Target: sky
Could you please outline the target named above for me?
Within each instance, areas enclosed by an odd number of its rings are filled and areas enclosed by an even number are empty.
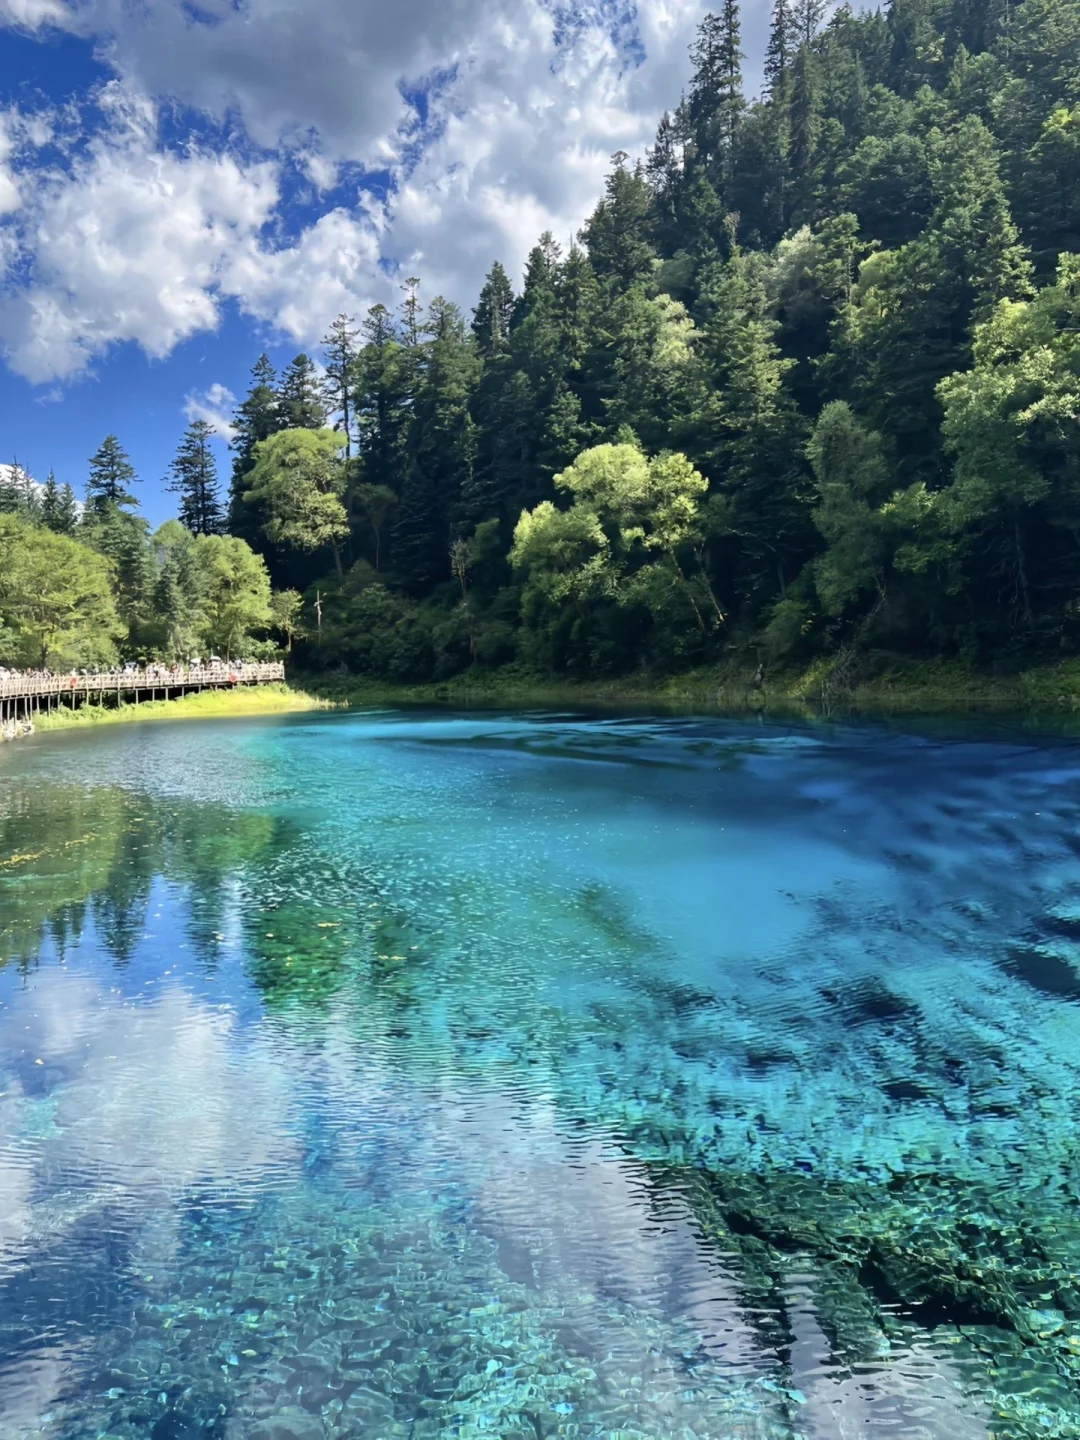
[[[81,494],[89,458],[107,432],[117,434],[137,467],[143,512],[156,524],[174,512],[163,478],[187,421],[203,416],[219,429],[219,468],[227,475],[227,421],[262,349],[280,366],[301,348],[318,356],[327,325],[341,311],[360,317],[376,300],[396,307],[405,276],[421,276],[423,297],[442,293],[470,312],[486,271],[497,258],[518,278],[528,250],[546,228],[565,244],[593,209],[615,150],[644,154],[663,110],[674,106],[691,73],[688,50],[708,4],[697,0],[182,0],[0,0],[0,460],[17,460],[40,480],[51,468]],[[768,21],[768,0],[745,0],[742,19],[748,90],[757,89]]]

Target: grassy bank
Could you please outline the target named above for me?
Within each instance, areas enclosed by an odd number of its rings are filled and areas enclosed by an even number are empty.
[[[474,672],[430,684],[399,685],[347,676],[308,677],[304,683],[312,693],[337,704],[451,704],[465,706],[535,705],[634,706],[798,714],[930,715],[988,713],[1080,715],[1080,659],[1031,667],[1010,674],[981,672],[954,660],[916,661],[879,655],[865,660],[858,669],[824,660],[809,667],[772,670],[758,685],[755,666],[724,664],[667,676],[637,675],[597,680],[548,679],[514,667]]]
[[[137,705],[126,703],[118,706],[81,705],[73,711],[63,708],[36,718],[35,728],[39,732],[84,728],[101,725],[162,719],[201,719],[280,714],[326,708],[333,702],[283,684],[273,684],[224,690],[206,690],[170,700],[145,701]]]

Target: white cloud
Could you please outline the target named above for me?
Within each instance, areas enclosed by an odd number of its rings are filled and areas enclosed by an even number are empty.
[[[377,212],[359,209],[353,214],[339,207],[322,216],[291,244],[274,249],[255,243],[236,248],[222,277],[223,288],[251,315],[274,325],[277,329],[303,343],[316,343],[332,317],[343,310],[358,310],[373,302],[386,283],[378,273],[380,219]]]
[[[196,151],[182,155],[157,147],[154,111],[148,100],[113,86],[102,99],[111,124],[68,169],[36,173],[32,195],[25,197],[15,238],[30,269],[30,280],[8,294],[0,318],[11,365],[34,382],[78,374],[113,343],[132,339],[157,358],[194,333],[214,328],[218,319],[217,285],[224,265],[267,221],[278,199],[275,167],[268,161],[245,167],[230,155]]]
[[[216,436],[228,443],[232,440],[235,432],[231,417],[237,399],[232,391],[219,382],[215,382],[204,391],[190,393],[185,397],[184,413],[189,422],[202,420],[211,426]]]
[[[133,341],[160,357],[192,334],[215,327],[223,299],[305,345],[316,345],[332,315],[396,296],[396,273],[420,273],[428,297],[438,290],[468,307],[493,259],[519,273],[528,250],[545,228],[565,244],[593,208],[614,150],[644,151],[662,108],[675,102],[689,70],[687,50],[706,0],[640,0],[635,12],[615,0],[581,0],[572,15],[545,0],[400,0],[396,6],[333,0],[315,8],[298,0],[199,0],[200,22],[183,0],[133,7],[120,0],[88,0],[71,12],[48,0],[0,0],[0,20],[66,22],[95,41],[121,78],[101,96],[107,126],[59,169],[0,163],[0,210],[9,196],[9,220],[0,220],[0,254],[11,276],[0,328],[11,366],[38,383],[78,374],[119,341]],[[226,124],[235,142],[167,148],[156,131],[157,107],[167,101],[185,103]],[[300,212],[284,201],[286,168],[297,167],[312,187]],[[363,187],[364,168],[384,171],[382,199]],[[425,90],[425,117],[403,97]]]
[[[0,20],[16,28],[35,30],[49,26],[66,27],[72,23],[72,13],[61,0],[0,0]]]

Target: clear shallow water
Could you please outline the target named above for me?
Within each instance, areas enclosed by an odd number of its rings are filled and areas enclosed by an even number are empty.
[[[0,764],[0,1308],[0,1434],[4,1439],[295,1440],[573,1436],[756,1440],[1080,1436],[1080,750],[1071,742],[914,737],[877,728],[811,729],[709,721],[386,713],[269,723],[129,728],[9,747]]]

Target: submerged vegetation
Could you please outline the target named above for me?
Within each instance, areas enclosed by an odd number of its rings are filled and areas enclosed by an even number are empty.
[[[1053,666],[1077,653],[1080,625],[1080,0],[892,0],[883,12],[776,0],[762,96],[744,94],[739,6],[732,0],[700,24],[689,85],[641,164],[617,154],[603,196],[568,251],[545,234],[529,255],[521,289],[494,263],[470,318],[410,277],[399,310],[376,304],[359,323],[342,314],[326,336],[323,369],[301,354],[279,376],[264,355],[237,413],[230,495],[220,495],[205,423],[191,425],[170,472],[193,549],[172,530],[150,542],[131,513],[132,470],[112,436],[93,459],[85,510],[57,484],[3,502],[38,518],[0,531],[0,552],[49,551],[39,570],[83,573],[57,600],[67,619],[53,640],[29,603],[34,581],[0,583],[0,658],[50,647],[74,659],[117,642],[146,652],[274,634],[302,671],[410,685],[484,676],[510,664],[541,680],[653,684],[707,666],[789,674],[828,670],[837,693],[877,685],[930,661],[1006,676],[1021,664]],[[223,585],[229,606],[203,605]],[[217,578],[188,584],[191,566]]]
[[[82,1343],[94,1360],[49,1413],[57,1436],[217,1433],[357,1437],[395,1425],[433,1436],[629,1435],[790,1440],[841,1414],[854,1421],[881,1375],[907,1377],[900,1395],[928,1435],[1070,1440],[1080,1424],[1080,1230],[1077,1225],[1077,933],[1074,796],[1059,780],[1071,751],[940,745],[743,725],[555,722],[542,720],[335,725],[316,741],[295,731],[221,732],[206,750],[180,729],[159,731],[136,764],[101,746],[93,786],[68,782],[41,749],[0,802],[0,956],[22,975],[8,994],[21,1044],[53,985],[77,1008],[89,977],[102,1021],[48,1034],[39,1088],[15,1097],[44,1165],[80,1156],[107,1112],[162,1185],[148,1205],[174,1194],[176,1234],[148,1267],[142,1226],[120,1301],[97,1279],[115,1264],[124,1215],[112,1186],[86,1200],[116,1214],[105,1259],[72,1192],[58,1196],[33,1255],[75,1257],[26,1294],[16,1320],[31,1334],[70,1269],[73,1299],[108,1293],[108,1315]],[[730,874],[795,906],[805,929],[755,923],[750,954],[732,931],[717,962],[716,900],[685,879],[680,843],[699,853],[704,822],[710,849],[732,844]],[[723,1356],[705,1350],[711,1312],[687,1311],[689,1227],[709,1258],[704,1291],[723,1296]],[[204,1035],[194,1064],[174,1065],[156,1016],[182,1039],[205,1009],[230,1061]],[[793,863],[738,870],[737,853],[762,841]],[[196,1164],[160,1138],[172,1122],[202,1136]],[[596,1223],[617,1226],[595,1274],[588,1264]],[[212,1147],[235,1114],[251,1143]],[[688,929],[670,931],[673,876]],[[205,1203],[235,1184],[243,1204]],[[800,858],[814,877],[792,898]]]

